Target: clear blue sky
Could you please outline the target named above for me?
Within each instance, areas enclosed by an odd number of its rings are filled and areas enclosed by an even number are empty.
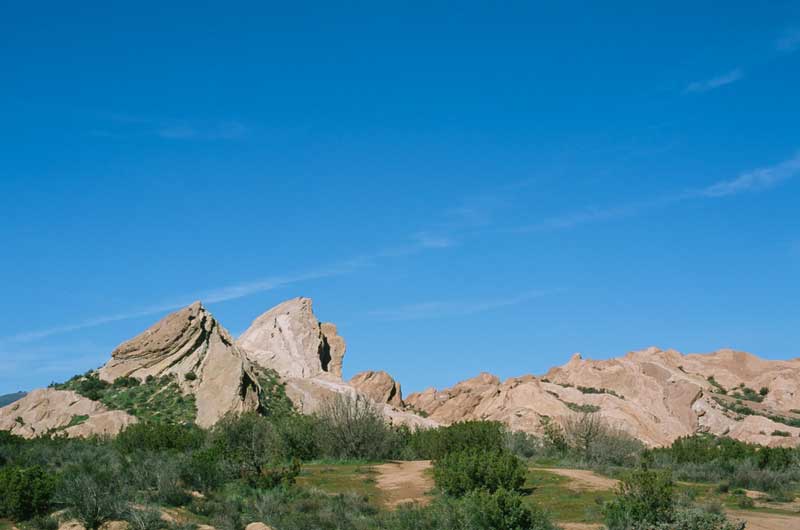
[[[113,348],[175,308],[200,298],[233,334],[241,333],[258,314],[285,298],[312,296],[320,319],[336,322],[348,343],[345,375],[371,368],[388,370],[410,391],[445,386],[484,370],[504,376],[543,372],[576,351],[601,359],[652,345],[697,353],[730,346],[774,359],[800,355],[800,2],[550,3],[518,2],[226,3],[17,2],[5,4],[0,22],[0,265],[0,393],[40,386],[102,364]]]

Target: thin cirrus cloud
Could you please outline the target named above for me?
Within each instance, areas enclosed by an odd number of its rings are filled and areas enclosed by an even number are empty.
[[[699,93],[705,93],[731,84],[742,79],[744,76],[744,71],[739,67],[724,74],[708,79],[690,83],[684,90],[684,94]]]
[[[519,294],[501,298],[495,298],[480,300],[465,300],[431,301],[414,304],[404,305],[388,309],[374,310],[367,314],[379,320],[390,321],[416,320],[471,315],[494,310],[523,303],[556,291],[552,289],[547,291],[530,291]]]
[[[541,232],[568,229],[587,224],[608,220],[634,216],[673,204],[690,200],[723,198],[746,193],[764,191],[775,187],[795,177],[800,174],[800,152],[794,156],[775,165],[747,171],[733,178],[716,182],[707,186],[663,195],[658,197],[611,206],[587,208],[550,217],[540,222],[515,228],[511,231],[520,233]]]
[[[332,265],[326,268],[306,272],[298,275],[280,276],[266,279],[227,286],[197,295],[184,297],[178,301],[164,303],[130,311],[117,313],[37,330],[19,333],[0,339],[0,343],[15,342],[30,342],[57,335],[94,327],[110,323],[144,317],[176,310],[188,305],[194,300],[199,298],[206,303],[217,303],[232,300],[275,289],[296,283],[335,276],[348,273],[365,263],[364,258]]]

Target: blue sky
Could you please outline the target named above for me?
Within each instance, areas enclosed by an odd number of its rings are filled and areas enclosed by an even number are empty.
[[[102,364],[116,345],[146,328],[171,310],[200,298],[233,334],[241,333],[257,315],[286,297],[313,296],[319,318],[337,323],[348,344],[345,375],[369,368],[389,370],[409,391],[446,386],[486,370],[505,377],[543,371],[577,351],[601,359],[652,345],[697,353],[730,346],[773,359],[800,357],[800,97],[800,5],[796,2],[656,3],[493,2],[321,3],[169,3],[48,2],[7,4],[0,19],[0,277],[0,393],[40,386]]]

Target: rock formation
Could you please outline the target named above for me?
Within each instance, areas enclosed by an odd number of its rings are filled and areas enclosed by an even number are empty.
[[[400,384],[384,371],[367,371],[356,374],[348,383],[358,391],[367,396],[377,403],[387,403],[396,407],[403,407],[402,391]]]
[[[111,360],[100,369],[100,378],[110,382],[122,376],[133,377],[143,380],[149,376],[173,376],[184,393],[190,393],[195,396],[197,411],[196,424],[206,427],[212,425],[227,413],[257,410],[259,389],[256,376],[245,354],[234,342],[230,335],[198,301],[189,306],[169,315],[136,337],[122,344],[113,351]]]
[[[320,324],[312,310],[312,299],[300,297],[282,303],[259,316],[241,336],[237,342],[248,354],[251,360],[259,365],[273,369],[281,376],[287,378],[310,378],[325,374],[341,377],[345,345],[344,340],[338,335],[336,326],[332,324]]]
[[[799,443],[800,430],[773,419],[800,420],[797,413],[800,388],[800,361],[765,361],[743,352],[722,350],[706,355],[699,354],[683,355],[675,351],[649,348],[618,358],[601,361],[584,360],[577,353],[563,366],[551,369],[543,378],[525,376],[501,382],[494,376],[484,374],[443,391],[431,389],[408,396],[405,401],[410,408],[427,413],[430,418],[445,424],[468,419],[484,419],[502,421],[514,429],[539,433],[541,417],[546,415],[562,422],[579,411],[594,410],[614,426],[653,446],[670,444],[675,438],[699,432],[707,432],[765,445],[795,446]],[[754,414],[745,416],[734,411],[743,390],[742,385],[758,392],[763,387],[766,392],[762,402],[742,401]]]
[[[14,434],[28,438],[52,432],[74,436],[86,436],[92,434],[116,434],[126,426],[138,420],[124,411],[110,410],[100,403],[83,397],[72,391],[46,388],[32,391],[23,398],[7,406],[0,409],[0,430],[7,430]]]

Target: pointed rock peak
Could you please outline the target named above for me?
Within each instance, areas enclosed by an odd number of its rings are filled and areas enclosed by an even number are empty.
[[[570,361],[568,362],[576,362],[584,360],[581,354],[576,352],[570,357]]]
[[[281,303],[256,318],[249,328],[238,339],[237,344],[247,352],[249,358],[257,365],[273,369],[284,377],[307,378],[328,374],[340,378],[346,346],[343,338],[339,336],[335,325],[328,323],[320,323],[313,312],[311,298],[299,297]]]

